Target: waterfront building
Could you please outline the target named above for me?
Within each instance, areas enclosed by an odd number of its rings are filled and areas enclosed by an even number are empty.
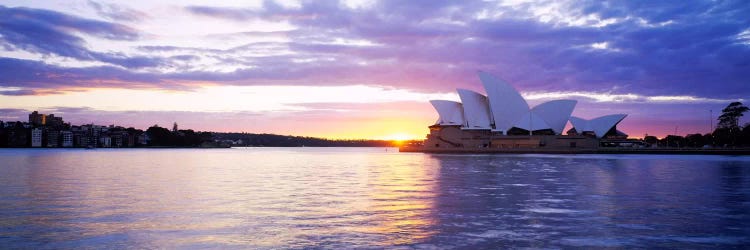
[[[462,89],[457,89],[462,104],[465,120],[462,129],[469,130],[475,129],[480,130],[490,130],[493,123],[491,114],[489,108],[489,102],[487,97],[479,93],[470,90]]]
[[[65,123],[62,117],[53,114],[45,115],[35,111],[29,114],[29,122],[23,122],[19,121],[13,122],[0,121],[0,147],[116,147],[135,147],[149,145],[150,140],[149,135],[142,130],[113,125],[103,126],[94,124],[76,125]],[[171,136],[185,137],[185,142],[179,142],[179,144],[199,145],[192,142],[197,137],[193,130],[178,130],[175,122],[173,128],[178,132],[173,132]]]
[[[6,147],[29,147],[30,138],[29,140],[30,131],[28,128],[24,127],[24,123],[18,122],[13,123],[9,122],[5,123],[4,135],[6,138],[4,142]]]
[[[150,136],[149,138],[148,133],[142,133],[138,136],[137,143],[140,145],[148,145],[150,141]]]
[[[102,126],[91,124],[86,124],[88,125],[83,125],[82,124],[81,129],[83,132],[83,136],[86,140],[81,142],[80,146],[83,147],[96,147],[99,143],[99,138],[102,127]]]
[[[110,137],[112,138],[113,147],[118,147],[116,148],[123,147],[123,135],[120,133],[116,133],[118,134],[114,134]]]
[[[46,147],[59,147],[60,131],[52,129],[53,130],[47,130],[47,137],[46,135],[47,140]]]
[[[114,125],[102,126],[93,124],[79,125],[72,125],[64,122],[62,117],[53,114],[45,115],[35,111],[29,114],[29,122],[20,122],[22,121],[10,122],[0,121],[0,147],[112,147],[135,147],[148,144],[148,136],[141,130]],[[182,135],[182,131],[178,132]]]
[[[108,136],[102,136],[100,137],[99,138],[99,146],[107,148],[112,147],[112,137]]]
[[[46,124],[46,116],[43,114],[38,113],[38,111],[33,111],[30,115],[29,113],[29,118],[28,122],[35,126],[42,126]]]
[[[137,137],[135,134],[129,133],[128,132],[126,140],[124,137],[124,139],[126,147],[135,147],[136,145],[136,141]]]
[[[74,137],[75,147],[88,147],[89,145],[89,137],[83,134],[75,134]]]
[[[43,130],[40,128],[35,128],[31,130],[31,147],[42,147],[42,142]]]
[[[64,125],[64,122],[62,117],[56,116],[53,114],[51,114],[46,116],[45,121],[46,124],[44,125],[51,127],[60,127]]]
[[[614,114],[591,119],[587,119],[571,116],[576,105],[577,100],[553,100],[531,107],[515,88],[501,79],[481,71],[479,77],[486,91],[486,95],[469,90],[457,89],[461,102],[442,100],[431,100],[430,102],[440,116],[434,125],[429,126],[430,131],[424,143],[424,149],[474,149],[478,148],[511,149],[552,149],[557,150],[574,148],[579,149],[590,149],[599,147],[603,139],[628,137],[615,126],[625,118],[626,114]],[[569,120],[573,127],[567,135],[563,135],[564,129]]]
[[[580,133],[586,135],[592,135],[599,138],[606,136],[604,135],[615,136],[623,136],[627,137],[627,135],[621,132],[616,130],[612,131],[618,123],[624,119],[627,116],[623,114],[616,114],[614,115],[609,115],[603,116],[588,120],[574,116],[570,117],[570,122],[574,125],[571,132],[576,133]]]
[[[70,131],[62,131],[60,132],[61,136],[61,146],[64,147],[72,147],[74,146],[73,139],[73,133]]]

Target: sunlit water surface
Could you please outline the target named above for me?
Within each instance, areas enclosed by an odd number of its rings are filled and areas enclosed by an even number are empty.
[[[500,247],[565,248],[591,247],[702,248],[742,247],[750,245],[750,157],[704,156],[582,155],[434,155],[415,153],[396,153],[394,148],[236,148],[232,149],[130,149],[116,150],[0,149],[0,248],[393,248],[496,248]]]

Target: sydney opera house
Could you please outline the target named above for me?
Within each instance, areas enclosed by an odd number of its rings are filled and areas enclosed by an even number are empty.
[[[537,151],[552,150],[563,151],[568,150],[597,149],[605,140],[626,139],[627,135],[617,130],[615,126],[625,118],[626,114],[614,114],[591,119],[587,119],[571,116],[576,105],[577,100],[553,100],[531,107],[515,88],[506,82],[485,72],[478,73],[487,95],[464,89],[457,90],[461,102],[442,100],[434,100],[430,101],[440,116],[434,125],[429,126],[430,130],[422,149],[426,151],[474,151],[533,150]],[[573,128],[563,132],[569,120]]]

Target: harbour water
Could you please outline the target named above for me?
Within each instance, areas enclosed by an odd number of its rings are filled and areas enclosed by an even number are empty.
[[[277,249],[282,248],[466,248],[528,247],[536,248],[624,247],[629,248],[724,248],[750,246],[750,156],[579,155],[436,155],[417,153],[398,153],[392,148],[233,148],[229,149],[0,149],[0,248],[201,248]]]

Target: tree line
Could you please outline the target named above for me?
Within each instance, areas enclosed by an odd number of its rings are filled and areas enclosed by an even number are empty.
[[[177,130],[176,122],[172,131],[165,128],[155,125],[148,128],[146,132],[149,137],[148,145],[158,147],[196,147],[203,146],[209,142],[213,142],[213,137],[211,132],[196,132],[192,129],[182,130]]]
[[[216,140],[223,141],[231,141],[233,146],[254,146],[277,147],[358,147],[387,147],[398,146],[393,141],[381,140],[335,140],[312,137],[295,136],[271,134],[237,133],[213,133]]]
[[[710,133],[704,134],[691,134],[684,136],[670,135],[660,140],[653,136],[646,136],[644,139],[645,142],[653,145],[672,147],[750,147],[750,122],[743,125],[739,123],[740,119],[750,108],[746,107],[740,102],[732,102],[727,107],[722,110],[722,114],[717,119],[717,125],[715,130]]]

